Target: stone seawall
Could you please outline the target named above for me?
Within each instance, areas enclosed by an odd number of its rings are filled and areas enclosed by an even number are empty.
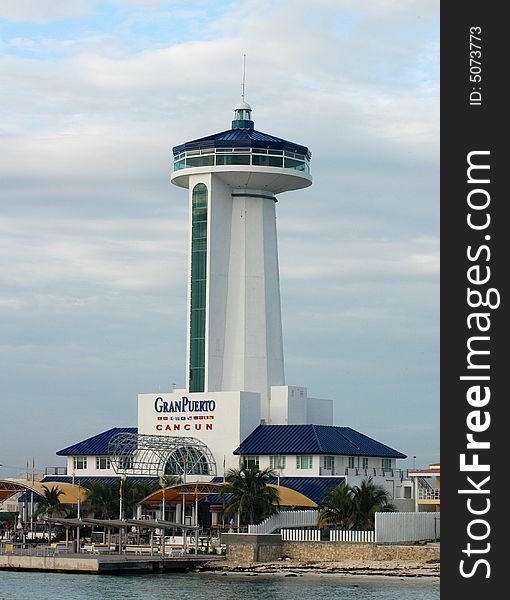
[[[439,546],[389,545],[380,545],[369,543],[316,542],[282,541],[282,554],[295,560],[305,562],[309,561],[318,562],[368,561],[426,562],[430,560],[439,560],[440,556]]]
[[[222,538],[227,547],[227,559],[231,562],[242,564],[264,563],[273,562],[284,556],[301,563],[312,562],[320,563],[337,562],[357,562],[361,561],[372,562],[388,562],[392,561],[422,563],[439,560],[440,556],[439,545],[422,546],[408,545],[380,545],[373,543],[368,543],[293,541],[282,541],[279,534],[262,535],[250,534],[225,534]]]
[[[258,562],[272,562],[278,560],[282,555],[282,543],[280,534],[223,534],[222,541],[227,547],[227,559],[243,564]]]

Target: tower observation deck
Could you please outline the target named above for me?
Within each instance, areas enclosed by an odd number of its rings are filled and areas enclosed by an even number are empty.
[[[261,417],[269,419],[271,386],[285,386],[275,206],[277,193],[309,187],[312,182],[310,171],[311,153],[307,147],[255,130],[250,105],[243,101],[235,109],[231,129],[173,147],[173,161],[172,183],[189,190],[190,213],[186,389],[190,392],[224,392],[233,390],[259,393],[261,398]]]

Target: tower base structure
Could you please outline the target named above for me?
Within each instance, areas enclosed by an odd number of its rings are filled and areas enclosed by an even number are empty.
[[[174,437],[194,437],[205,443],[213,455],[216,463],[217,472],[208,475],[222,475],[224,470],[239,466],[239,458],[233,454],[243,440],[247,438],[259,424],[310,424],[333,425],[332,400],[308,398],[306,388],[294,386],[274,386],[270,388],[270,421],[261,418],[261,394],[255,392],[233,391],[190,393],[184,390],[176,390],[170,393],[146,393],[138,395],[138,433],[150,435],[166,435]]]

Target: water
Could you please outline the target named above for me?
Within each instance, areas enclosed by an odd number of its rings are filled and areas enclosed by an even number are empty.
[[[331,600],[439,600],[439,583],[437,579],[416,579],[320,576],[289,577],[264,575],[252,576],[233,574],[225,575],[207,574],[115,575],[91,575],[0,571],[0,600],[110,600],[256,600]]]

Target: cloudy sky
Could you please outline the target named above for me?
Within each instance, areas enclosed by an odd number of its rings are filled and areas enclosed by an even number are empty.
[[[307,386],[311,396],[335,398],[335,422],[359,430],[406,453],[420,465],[439,459],[439,254],[439,88],[439,7],[437,1],[397,0],[190,1],[147,0],[0,0],[0,378],[1,388],[0,476],[14,476],[33,454],[39,467],[63,463],[54,451],[110,427],[136,425],[137,393],[167,390],[184,385],[187,223],[187,195],[169,183],[171,146],[228,128],[239,96],[243,53],[247,53],[247,97],[257,129],[307,145],[312,151],[313,187],[281,195],[277,206],[287,384]]]

